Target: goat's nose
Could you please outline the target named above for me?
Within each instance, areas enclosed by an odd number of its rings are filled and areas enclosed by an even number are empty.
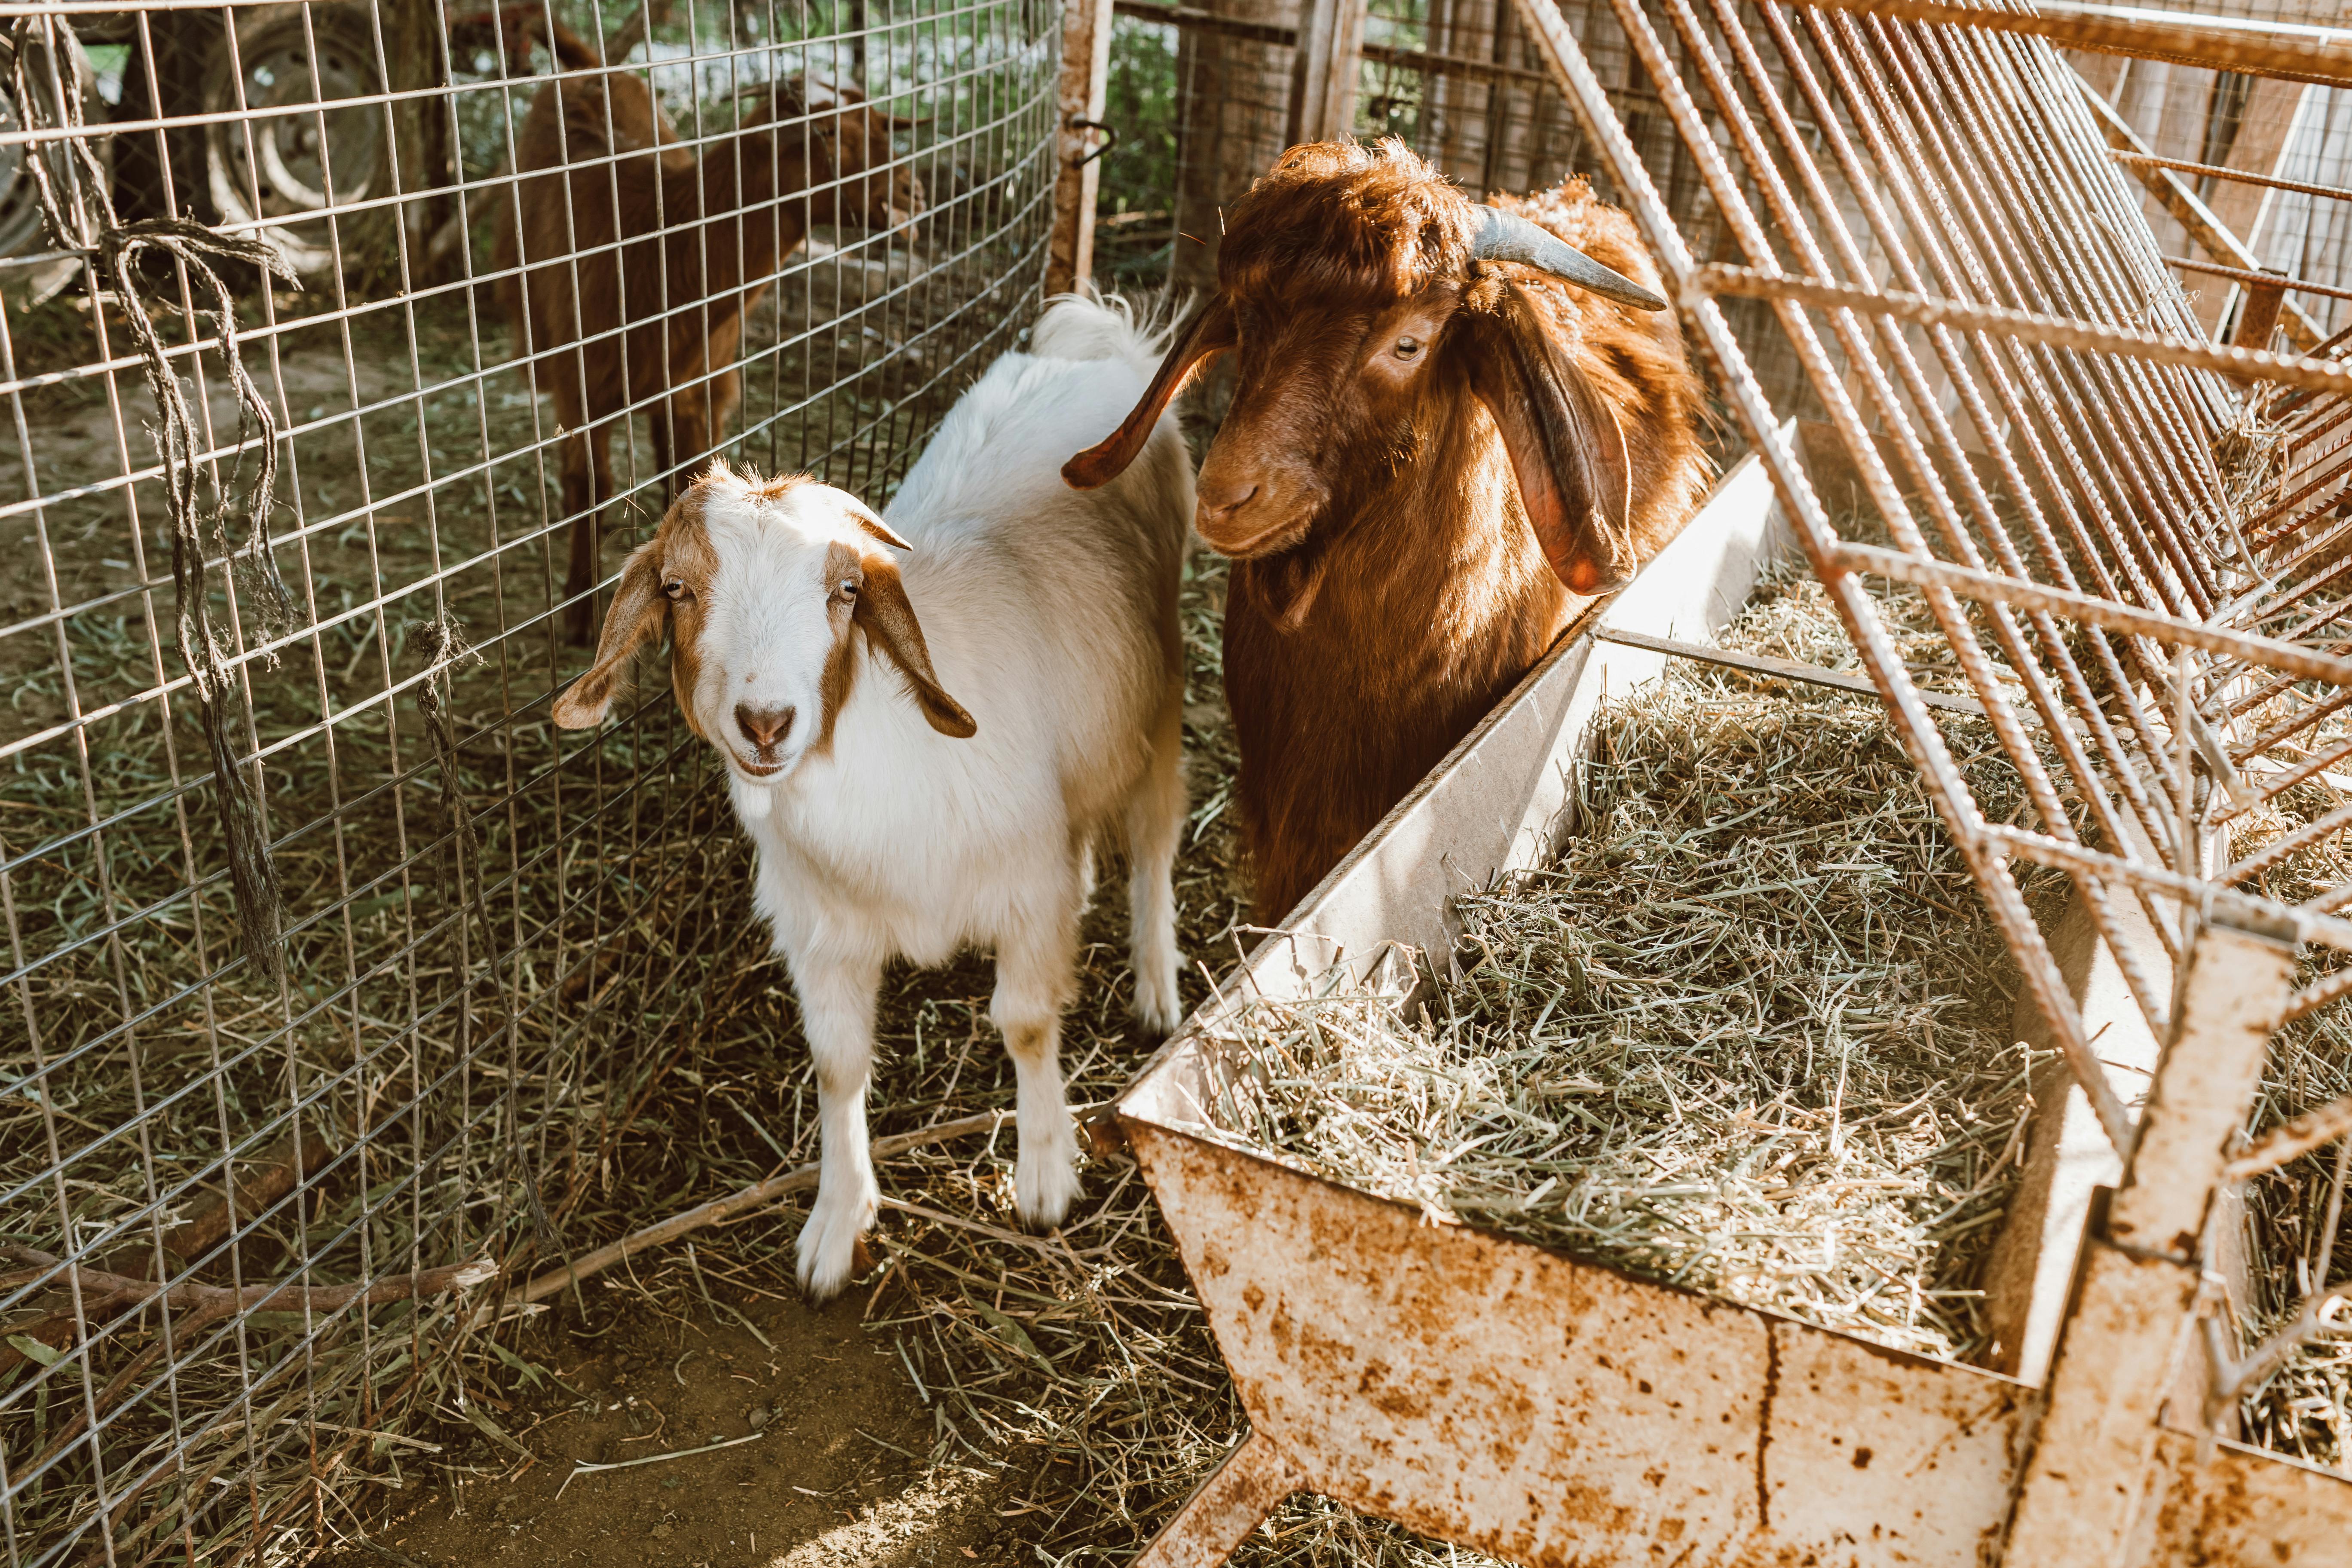
[[[796,715],[796,708],[790,706],[770,709],[756,709],[748,704],[739,704],[734,711],[736,721],[745,735],[757,748],[764,751],[781,743],[789,733]]]
[[[1235,483],[1204,485],[1197,490],[1198,503],[1204,518],[1213,521],[1230,516],[1252,500],[1259,492],[1260,485],[1253,480],[1245,485]]]

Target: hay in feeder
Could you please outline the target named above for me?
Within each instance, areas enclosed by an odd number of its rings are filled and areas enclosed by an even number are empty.
[[[1434,1222],[1475,1224],[1922,1353],[1965,1358],[1984,1342],[1975,1275],[2003,1214],[2022,1146],[2032,1058],[2011,1036],[2014,978],[2003,943],[1876,701],[1678,662],[1665,679],[1604,713],[1600,748],[1581,784],[1580,823],[1559,860],[1465,901],[1457,974],[1408,1016],[1395,990],[1335,983],[1304,1001],[1252,1000],[1227,1030],[1241,1067],[1223,1131],[1318,1173],[1422,1206]],[[1817,586],[1782,576],[1725,636],[1727,645],[1827,662],[1848,646]],[[1946,739],[1988,810],[2022,800],[1987,724],[1949,722]],[[1944,648],[1916,597],[1884,604],[1907,658]]]

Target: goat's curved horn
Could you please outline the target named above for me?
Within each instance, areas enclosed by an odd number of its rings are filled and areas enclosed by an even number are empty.
[[[877,542],[901,551],[913,551],[915,546],[891,528],[883,519],[862,502],[844,492],[844,510],[859,528]]]
[[[1654,311],[1667,309],[1668,301],[1633,280],[1600,263],[1533,222],[1486,205],[1474,207],[1483,217],[1483,225],[1473,244],[1473,258],[1515,262],[1539,268],[1599,295],[1641,310]]]

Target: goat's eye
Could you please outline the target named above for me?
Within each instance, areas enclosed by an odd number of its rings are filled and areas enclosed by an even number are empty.
[[[668,580],[664,583],[663,591],[666,596],[672,601],[680,601],[691,598],[691,593],[681,580]]]
[[[1409,335],[1399,339],[1394,347],[1394,353],[1400,360],[1411,360],[1420,353],[1423,346],[1422,340]]]
[[[857,596],[858,585],[854,580],[843,580],[836,590],[836,595],[843,604],[854,604]]]

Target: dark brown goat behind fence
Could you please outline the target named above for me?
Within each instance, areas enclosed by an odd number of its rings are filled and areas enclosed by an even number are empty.
[[[226,1562],[315,1540],[331,1492],[422,1453],[365,1434],[453,1395],[449,1368],[512,1271],[589,1250],[639,1220],[610,1179],[655,1077],[746,1005],[740,873],[698,752],[660,704],[593,737],[558,737],[546,704],[582,660],[562,634],[565,602],[586,603],[568,540],[649,531],[674,477],[717,444],[767,469],[807,469],[882,501],[940,412],[1034,314],[1050,212],[1057,11],[1023,0],[945,5],[678,4],[653,26],[648,66],[632,5],[386,4],[15,9],[0,58],[0,392],[10,425],[0,464],[0,1562]],[[566,89],[568,222],[523,230],[551,300],[510,323],[494,305],[522,280],[496,238],[549,162],[530,106]],[[283,901],[280,945],[243,942],[214,744],[241,771]],[[260,563],[208,519],[221,498],[246,495],[264,451],[278,458],[268,547],[293,614],[265,618]],[[148,430],[162,427],[128,311],[142,309],[185,397],[193,460],[167,473]],[[239,405],[203,267],[236,299],[235,340],[267,421]],[[184,253],[124,254],[135,224],[169,216]],[[182,628],[203,602],[218,658],[184,660]],[[633,163],[629,136],[654,124],[662,152]],[[174,517],[199,545],[173,563]]]

